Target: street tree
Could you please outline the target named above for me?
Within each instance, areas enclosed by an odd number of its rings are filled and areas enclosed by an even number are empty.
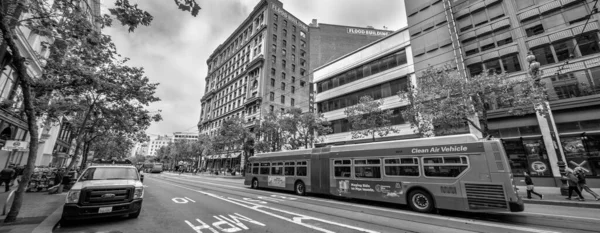
[[[332,124],[323,117],[323,114],[310,112],[302,112],[302,108],[290,108],[286,115],[285,113],[280,121],[282,129],[285,133],[284,136],[288,149],[293,150],[303,148],[312,148],[314,144],[324,141],[322,136],[332,132],[330,125]]]
[[[38,90],[51,90],[51,88],[38,88],[50,82],[40,82],[28,74],[26,62],[30,58],[25,57],[17,43],[18,38],[14,29],[21,27],[28,28],[31,32],[43,37],[42,45],[52,47],[51,51],[60,51],[61,58],[76,56],[72,54],[72,46],[79,46],[83,51],[88,50],[92,57],[98,49],[95,49],[96,44],[107,37],[101,35],[96,25],[103,27],[111,26],[115,19],[132,32],[140,25],[148,26],[153,18],[149,13],[138,8],[137,4],[130,4],[128,0],[115,0],[115,7],[109,9],[109,14],[98,16],[93,14],[93,8],[88,4],[92,1],[82,0],[56,0],[52,1],[40,0],[5,0],[0,3],[0,35],[2,39],[2,44],[6,44],[10,51],[12,58],[9,64],[15,68],[16,79],[22,93],[23,111],[26,118],[30,136],[30,146],[27,164],[24,170],[22,184],[27,184],[33,171],[39,142],[38,133],[38,120],[40,119],[39,106],[48,103],[37,101],[45,99],[40,97],[47,94]],[[11,209],[4,222],[15,222],[22,204],[25,185],[20,185],[17,189]],[[194,0],[175,0],[176,5],[182,10],[191,12],[193,16],[198,14],[200,7]],[[43,76],[53,72],[45,68]],[[89,72],[96,71],[92,69],[84,71]],[[101,57],[104,54],[96,54]],[[68,78],[72,76],[64,76]]]
[[[259,126],[256,131],[256,136],[254,146],[254,150],[258,152],[268,152],[281,151],[283,145],[285,144],[284,131],[281,124],[282,120],[283,113],[275,111],[265,114]]]
[[[435,128],[451,128],[463,126],[467,124],[477,129],[485,137],[489,137],[488,117],[490,111],[502,111],[514,116],[520,116],[537,112],[544,116],[549,112],[543,103],[547,98],[544,87],[534,84],[532,80],[508,79],[506,74],[501,74],[488,70],[479,75],[469,78],[464,77],[451,67],[434,68],[430,67],[417,77],[417,84],[409,83],[409,88],[399,93],[400,98],[410,101],[408,107],[402,111],[402,115],[411,125],[415,133],[425,137],[434,136]],[[542,106],[535,109],[534,106]]]
[[[374,142],[375,140],[375,136],[383,137],[391,133],[396,133],[400,130],[393,126],[391,121],[393,116],[393,110],[385,110],[381,109],[381,105],[383,105],[383,100],[375,100],[370,96],[364,96],[360,98],[358,105],[347,107],[344,111],[348,119],[350,127],[350,131],[353,139],[356,138],[371,137]]]
[[[219,150],[226,151],[238,150],[243,151],[246,160],[253,148],[254,137],[250,131],[243,125],[243,120],[237,117],[233,117],[225,120],[218,130],[214,142],[214,144]]]

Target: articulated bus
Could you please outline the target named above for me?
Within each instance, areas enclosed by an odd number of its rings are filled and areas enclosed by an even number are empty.
[[[499,140],[480,140],[471,134],[452,136],[368,143],[259,154],[249,159],[244,183],[252,188],[269,188],[293,191],[300,196],[306,193],[326,194],[351,198],[371,200],[409,205],[416,212],[432,212],[436,209],[445,209],[476,212],[497,212],[506,211],[519,212],[524,210],[524,204],[517,191],[503,145]]]
[[[161,173],[163,170],[163,164],[161,163],[154,163],[152,169],[151,168],[151,173]]]

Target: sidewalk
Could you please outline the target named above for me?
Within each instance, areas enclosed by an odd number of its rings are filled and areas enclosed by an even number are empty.
[[[518,186],[518,193],[523,199],[526,204],[536,204],[547,205],[568,206],[574,207],[593,208],[600,208],[600,201],[595,201],[594,197],[590,194],[584,191],[581,192],[586,201],[579,201],[575,198],[577,194],[573,193],[572,200],[566,200],[567,196],[561,196],[559,187],[535,187],[535,191],[543,195],[544,199],[540,200],[538,196],[532,194],[532,199],[527,199],[527,191],[526,186]],[[596,188],[591,189],[598,194],[600,194],[600,189]]]
[[[3,222],[7,215],[0,216],[0,233],[20,233],[43,232],[52,232],[53,227],[57,224],[61,217],[60,215],[61,209],[65,201],[66,193],[50,195],[46,192],[33,192],[29,193],[25,192],[23,203],[16,221],[5,225]],[[10,192],[17,189],[14,187],[8,192],[3,192],[5,187],[1,187],[2,189],[0,193],[0,208],[3,206]],[[8,213],[14,197],[14,193],[7,206],[7,213]],[[2,210],[0,209],[0,215]]]

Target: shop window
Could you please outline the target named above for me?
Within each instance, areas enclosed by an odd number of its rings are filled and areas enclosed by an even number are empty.
[[[573,163],[582,165],[582,167],[591,172],[585,173],[588,175],[598,176],[598,167],[594,167],[594,170],[590,166],[590,161],[592,166],[599,166],[596,164],[600,159],[598,156],[590,156],[587,152],[587,137],[575,136],[577,137],[561,137],[561,142],[567,163],[570,168],[574,168],[575,167]]]
[[[489,61],[488,61],[484,63],[486,68],[488,71],[490,75],[503,73],[500,65],[500,61],[498,59],[494,59]]]
[[[505,56],[501,58],[503,69],[504,72],[509,73],[514,72],[521,71],[521,68],[518,57],[518,54],[513,54],[511,55]]]
[[[577,43],[582,56],[593,54],[600,52],[599,46],[599,42],[598,37],[596,33],[592,33],[588,34],[579,36],[576,37]]]
[[[530,37],[532,36],[541,34],[545,32],[544,27],[541,23],[538,22],[539,24],[534,25],[525,29],[527,36]]]
[[[543,46],[535,48],[531,50],[534,55],[535,55],[536,59],[540,64],[541,65],[545,65],[555,63],[555,60],[551,50],[550,45],[543,45]]]
[[[585,5],[581,5],[564,11],[564,16],[566,21],[571,25],[580,22],[586,21],[589,16],[586,8]]]
[[[574,46],[573,42],[570,38],[569,40],[566,40],[556,43],[553,44],[554,50],[556,54],[556,57],[558,61],[562,61],[572,58],[570,57],[575,57],[574,50]]]
[[[590,86],[593,90],[598,91],[600,91],[600,67],[595,67],[590,69],[591,75],[592,84]]]
[[[423,168],[425,176],[432,177],[457,177],[461,174],[468,168],[468,164],[467,157],[447,156],[442,157],[423,158]]]

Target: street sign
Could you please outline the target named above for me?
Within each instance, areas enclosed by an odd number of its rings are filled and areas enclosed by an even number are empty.
[[[21,141],[7,140],[6,143],[2,149],[3,150],[9,151],[16,150],[21,151],[25,151],[29,149],[29,145],[27,141]]]

